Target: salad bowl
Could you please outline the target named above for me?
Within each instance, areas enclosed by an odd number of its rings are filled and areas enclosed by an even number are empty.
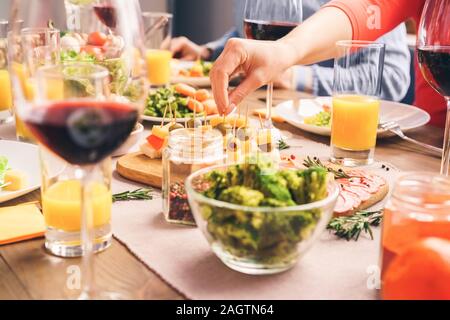
[[[235,195],[231,198],[248,197],[248,205],[240,205],[233,203],[219,200],[207,195],[211,187],[210,181],[211,177],[222,173],[226,176],[230,176],[229,171],[237,165],[226,165],[207,168],[196,172],[188,177],[185,184],[191,209],[197,224],[209,243],[212,250],[223,263],[232,269],[246,274],[257,275],[273,274],[285,271],[294,266],[298,260],[313,244],[324,230],[332,215],[339,192],[339,186],[333,181],[326,179],[321,187],[324,192],[322,199],[299,205],[296,204],[282,207],[255,206],[254,200],[259,196],[255,191],[245,191],[247,195]],[[305,189],[306,194],[314,194],[317,183],[312,181]],[[241,186],[235,186],[231,188],[241,188]]]

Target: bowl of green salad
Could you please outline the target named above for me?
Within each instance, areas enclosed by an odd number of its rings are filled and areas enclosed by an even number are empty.
[[[270,160],[251,156],[243,163],[205,168],[194,173],[188,177],[185,184],[191,210],[199,227],[211,246],[212,250],[222,262],[232,269],[246,274],[257,275],[280,273],[294,266],[301,255],[307,251],[325,229],[328,222],[331,218],[339,192],[339,186],[328,175],[326,170],[317,167],[301,170],[279,166]]]

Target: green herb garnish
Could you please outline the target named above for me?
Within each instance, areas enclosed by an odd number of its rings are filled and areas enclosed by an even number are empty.
[[[337,237],[345,239],[348,241],[352,239],[357,241],[362,231],[369,235],[373,241],[373,234],[370,226],[379,226],[381,222],[383,215],[383,210],[378,211],[362,211],[358,212],[351,216],[339,217],[333,218],[329,223],[327,227],[328,230],[332,230]]]
[[[337,179],[352,178],[341,169],[336,170],[332,168],[326,166],[322,163],[320,159],[316,157],[312,158],[312,160],[309,156],[304,160],[303,165],[308,168],[315,167],[320,167],[326,169],[326,170],[334,175],[335,179]]]
[[[283,139],[280,139],[278,142],[278,149],[281,150],[285,150],[290,148],[290,144],[289,146]]]
[[[153,194],[152,196],[153,189],[149,188],[140,188],[133,191],[127,191],[120,193],[115,194],[112,196],[113,200],[113,202],[123,201],[140,200],[152,200],[153,198]]]

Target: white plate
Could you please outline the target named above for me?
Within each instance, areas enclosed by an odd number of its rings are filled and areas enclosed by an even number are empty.
[[[152,122],[160,122],[164,119],[161,117],[156,117],[143,115],[140,117],[144,120]],[[182,123],[183,123],[193,118],[190,117],[188,118],[177,118],[177,121],[175,122]],[[205,118],[208,120],[209,120],[217,116],[217,114],[213,115],[210,115]],[[198,116],[197,118],[201,120],[205,119],[204,118],[203,116]],[[166,122],[168,122],[169,118],[166,118]]]
[[[202,88],[211,86],[211,82],[209,77],[188,77],[178,76],[175,76],[171,77],[171,83],[173,84],[182,83],[190,85],[196,87],[200,87]]]
[[[209,77],[195,77],[177,76],[171,75],[171,84],[182,83],[187,84],[196,87],[211,87],[211,82]],[[189,70],[196,62],[190,61],[172,60],[171,65],[173,75],[174,74],[178,74],[180,69],[184,69]]]
[[[322,105],[332,106],[332,102],[331,97],[319,97],[315,99],[303,99],[296,101],[286,101],[276,106],[277,114],[281,116],[288,123],[305,131],[324,136],[331,136],[331,129],[327,127],[321,127],[304,123],[304,118],[312,116],[323,110]],[[396,121],[404,132],[420,127],[426,124],[430,121],[430,115],[425,111],[419,108],[409,105],[388,101],[382,100],[380,110],[380,122]],[[394,136],[392,133],[382,130],[378,130],[378,138],[384,138]]]
[[[13,192],[5,191],[0,191],[0,203],[14,199],[36,190],[41,186],[41,178],[39,160],[38,147],[31,144],[13,141],[0,140],[0,156],[4,156],[8,158],[10,167],[21,171],[26,174],[28,181],[28,185],[25,189]]]

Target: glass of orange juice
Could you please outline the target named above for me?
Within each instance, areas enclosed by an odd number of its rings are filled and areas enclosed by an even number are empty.
[[[170,82],[171,69],[170,66],[172,55],[171,51],[169,50],[172,33],[172,14],[157,12],[143,12],[143,19],[145,31],[145,38],[147,74],[150,84],[155,87],[160,87],[167,86]]]
[[[56,29],[42,27],[30,28],[22,28],[17,26],[14,28],[19,28],[20,32],[15,33],[11,32],[8,34],[9,52],[9,69],[12,80],[20,84],[20,88],[13,87],[14,106],[18,103],[32,103],[36,96],[36,73],[39,67],[59,64],[60,60],[60,31]],[[32,134],[26,127],[17,112],[15,112],[16,130],[16,135],[19,140],[35,142],[35,140]]]
[[[81,221],[81,190],[80,171],[78,167],[69,164],[55,155],[46,148],[41,146],[40,151],[42,178],[43,183],[41,188],[42,208],[46,224],[45,247],[52,254],[63,257],[77,257],[83,254],[80,231]],[[90,174],[92,179],[89,183],[87,195],[83,199],[91,211],[93,219],[94,248],[95,252],[103,251],[110,246],[112,238],[111,225],[111,219],[112,197],[110,185],[111,181],[111,162],[108,158],[95,166]]]
[[[337,46],[337,56],[334,67],[334,78],[331,139],[331,160],[335,163],[346,166],[355,166],[372,164],[373,160],[379,120],[380,100],[385,48],[385,44],[363,41],[338,41]]]
[[[0,124],[10,122],[12,119],[12,92],[9,72],[8,70],[7,47],[7,39],[8,21],[4,20],[0,20]]]
[[[381,261],[382,271],[382,298],[387,299],[439,299],[450,299],[450,178],[428,173],[408,173],[398,179],[395,186],[393,194],[385,209],[382,236],[382,257]]]

